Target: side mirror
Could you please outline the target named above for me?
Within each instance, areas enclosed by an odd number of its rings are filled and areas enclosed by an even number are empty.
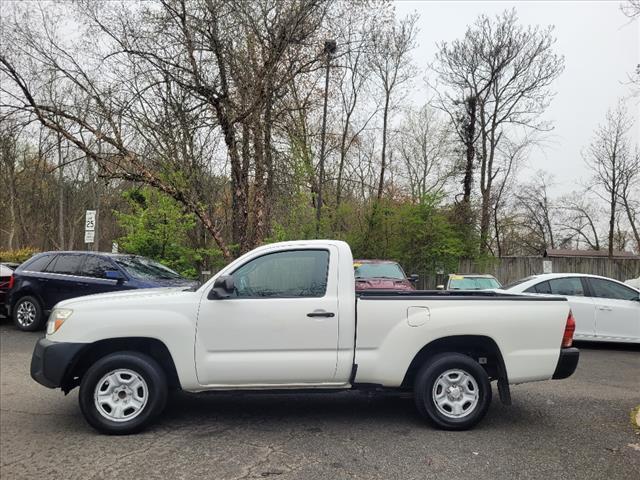
[[[411,274],[408,279],[410,282],[415,283],[419,280],[419,275],[417,274]]]
[[[444,290],[444,285],[437,285],[436,288],[438,290]]]
[[[231,297],[235,289],[234,280],[232,276],[224,275],[217,278],[214,282],[213,288],[209,292],[207,298],[211,300],[216,299],[223,299]]]
[[[116,280],[118,284],[120,284],[124,282],[125,278],[123,274],[118,270],[106,270],[104,274],[105,278],[112,280]]]

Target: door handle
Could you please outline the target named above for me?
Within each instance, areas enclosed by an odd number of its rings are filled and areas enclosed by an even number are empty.
[[[612,311],[612,308],[611,307],[601,306],[597,306],[598,310],[605,311]]]
[[[327,317],[327,318],[336,316],[335,315],[335,314],[331,312],[319,311],[315,311],[307,314],[307,316],[312,318],[321,317]]]

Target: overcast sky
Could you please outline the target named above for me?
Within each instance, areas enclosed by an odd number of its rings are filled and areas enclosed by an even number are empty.
[[[631,21],[620,12],[618,1],[516,1],[431,1],[396,0],[396,10],[399,18],[417,10],[420,15],[415,62],[425,75],[427,65],[435,58],[436,42],[447,41],[462,37],[468,25],[481,13],[492,15],[515,6],[521,23],[526,24],[556,25],[557,51],[565,56],[565,70],[554,86],[556,95],[546,114],[546,119],[551,120],[555,127],[543,149],[534,151],[528,161],[528,168],[521,172],[522,179],[539,169],[552,172],[556,185],[554,193],[568,192],[576,188],[579,181],[587,181],[590,175],[583,161],[581,151],[588,145],[593,131],[604,119],[607,109],[615,105],[619,97],[629,97],[632,89],[624,83],[640,60],[640,29],[638,20]],[[640,97],[627,99],[627,105],[636,122],[632,134],[636,143],[640,138]],[[415,95],[424,96],[426,92],[418,90]]]

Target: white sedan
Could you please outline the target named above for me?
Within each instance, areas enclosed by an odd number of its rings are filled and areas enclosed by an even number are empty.
[[[580,340],[634,343],[640,343],[640,291],[621,282],[604,277],[582,274],[555,273],[531,276],[505,286],[504,290],[515,293],[523,293],[561,295],[569,300],[576,323],[575,338]]]

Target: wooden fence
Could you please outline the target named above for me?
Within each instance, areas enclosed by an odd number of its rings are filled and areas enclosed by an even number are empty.
[[[546,265],[546,273],[582,273],[599,275],[622,281],[640,277],[640,258],[618,258],[610,259],[606,257],[502,257],[478,264],[468,259],[460,259],[457,272],[445,272],[449,273],[481,273],[493,275],[504,284],[507,284],[526,277],[532,275],[545,273],[545,266],[543,262],[551,262]],[[445,282],[446,274],[436,274],[432,272],[425,272],[421,276],[418,288],[431,289]]]
[[[502,257],[485,266],[485,271],[481,271],[474,262],[464,259],[459,262],[459,273],[488,273],[493,275],[504,284],[532,275],[545,273],[544,262],[550,262],[546,273],[582,273],[599,275],[623,281],[640,276],[640,259],[610,259],[606,257]]]

